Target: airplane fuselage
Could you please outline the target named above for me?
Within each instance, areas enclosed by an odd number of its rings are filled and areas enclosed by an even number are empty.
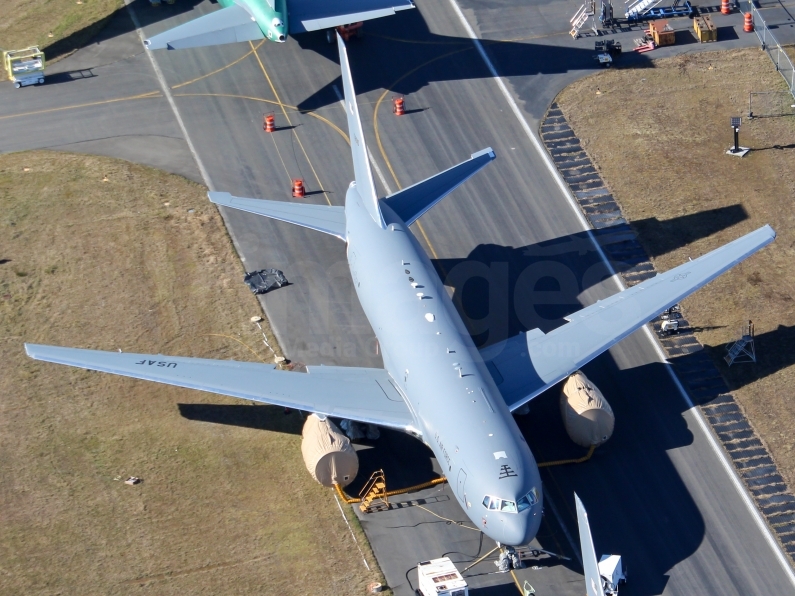
[[[241,5],[248,9],[255,18],[258,25],[262,32],[268,40],[278,42],[284,42],[288,33],[288,16],[286,0],[273,0],[273,8],[267,0],[219,0],[219,4],[225,8],[237,4]]]
[[[542,500],[540,475],[535,460],[445,289],[426,254],[404,222],[383,201],[381,207],[387,229],[379,227],[364,207],[354,184],[348,190],[345,206],[348,244],[348,259],[357,295],[378,339],[385,367],[395,382],[412,413],[422,439],[433,451],[449,482],[451,489],[474,524],[497,542],[507,545],[524,545],[536,535],[541,519]]]

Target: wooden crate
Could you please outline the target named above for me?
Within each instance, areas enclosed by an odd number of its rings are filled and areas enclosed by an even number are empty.
[[[663,46],[674,45],[675,43],[675,33],[666,20],[657,20],[649,23],[650,32],[657,47]]]
[[[705,14],[705,15],[698,17],[694,20],[694,30],[700,43],[708,42],[717,41],[717,29],[714,24],[713,24],[709,15]]]

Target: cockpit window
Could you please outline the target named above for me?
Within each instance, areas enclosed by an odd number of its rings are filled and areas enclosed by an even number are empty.
[[[485,508],[490,510],[511,513],[515,513],[524,511],[534,505],[538,502],[538,490],[534,488],[516,502],[502,499],[488,495],[484,497],[482,503]]]
[[[504,512],[513,513],[517,513],[517,506],[515,502],[501,499],[491,496],[485,496],[482,503],[484,507],[490,510]]]
[[[518,500],[518,511],[521,512],[534,505],[538,502],[538,490],[534,487],[528,494]]]
[[[516,513],[517,511],[517,507],[515,502],[506,500],[502,500],[501,505],[501,512]]]

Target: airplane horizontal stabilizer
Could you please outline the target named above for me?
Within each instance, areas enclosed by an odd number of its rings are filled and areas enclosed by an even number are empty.
[[[147,39],[143,42],[149,50],[164,49],[182,49],[264,39],[264,35],[252,14],[240,5],[234,4],[195,19]]]
[[[381,369],[327,366],[310,366],[307,373],[282,371],[270,364],[101,351],[30,344],[25,344],[27,355],[34,359],[230,396],[311,412],[404,430],[415,428],[413,417],[387,372]]]
[[[709,253],[597,302],[566,317],[567,323],[545,334],[537,329],[482,349],[481,353],[510,410],[514,411],[554,384],[562,380],[672,306],[773,241],[777,234],[767,225]]]
[[[418,183],[401,190],[382,200],[409,226],[413,223],[433,206],[484,167],[496,157],[494,152],[490,147],[471,155],[470,159]]]
[[[410,9],[415,7],[411,0],[338,0],[331,2],[324,0],[290,0],[290,16],[288,24],[290,34],[326,29],[392,15],[401,10]]]
[[[213,203],[305,227],[332,235],[346,241],[346,219],[343,207],[292,203],[284,201],[276,201],[248,198],[236,197],[226,192],[209,192],[208,196]]]

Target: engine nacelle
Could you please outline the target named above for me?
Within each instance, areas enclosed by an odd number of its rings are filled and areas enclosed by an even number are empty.
[[[613,432],[615,419],[614,414],[609,404],[597,387],[580,371],[576,371],[566,380],[561,391],[560,404],[564,425],[569,436],[573,442],[585,447],[597,446],[602,444],[610,438]]]
[[[314,479],[324,486],[329,487],[338,484],[343,487],[351,483],[357,475],[359,463],[357,454],[347,437],[328,419],[320,419],[317,415],[313,414],[307,418],[302,431],[302,439],[301,450],[306,467]]]

